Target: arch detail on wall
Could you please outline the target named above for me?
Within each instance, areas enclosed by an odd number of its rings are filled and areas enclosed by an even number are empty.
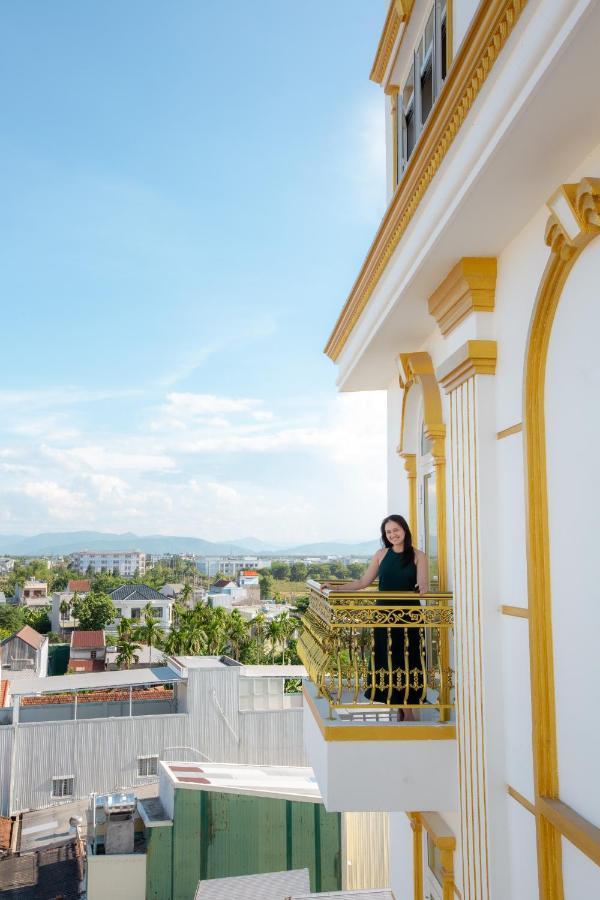
[[[446,429],[443,420],[441,395],[436,375],[430,355],[425,351],[399,355],[400,385],[404,391],[403,395],[399,445],[397,451],[404,460],[409,481],[410,515],[409,524],[416,534],[416,456],[417,448],[410,441],[407,430],[411,400],[410,391],[417,384],[421,390],[424,434],[432,443],[432,454],[436,476],[436,483],[439,487],[437,498],[437,514],[439,589],[443,591],[447,590],[447,558],[445,444]]]
[[[561,833],[565,833],[547,814],[548,801],[559,800],[559,783],[554,678],[547,471],[546,466],[545,387],[547,356],[554,319],[565,283],[581,253],[600,232],[600,179],[585,178],[577,184],[562,185],[548,202],[551,212],[546,226],[545,239],[551,251],[537,294],[528,339],[525,366],[523,413],[527,518],[527,557],[530,622],[530,655],[533,741],[539,893],[542,900],[563,900]]]

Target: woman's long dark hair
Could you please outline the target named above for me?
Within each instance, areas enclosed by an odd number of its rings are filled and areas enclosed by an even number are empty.
[[[405,533],[403,557],[406,562],[415,562],[415,555],[410,528],[406,520],[403,516],[396,514],[391,514],[384,519],[381,524],[381,538],[383,546],[390,549],[392,546],[385,533],[385,527],[387,523],[392,522],[402,527]]]

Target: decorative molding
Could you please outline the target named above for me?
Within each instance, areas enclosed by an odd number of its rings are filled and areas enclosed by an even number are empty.
[[[592,240],[600,234],[600,179],[585,178],[576,185],[563,185],[557,202],[557,191],[549,202],[551,214],[546,227],[545,238],[551,252],[538,289],[530,328],[525,367],[524,410],[527,562],[530,621],[529,627],[533,760],[536,801],[559,801],[558,748],[557,744],[552,621],[552,607],[547,473],[546,467],[545,386],[548,349],[555,315],[565,283],[577,259]],[[561,900],[563,895],[561,833],[555,818],[543,812],[536,817],[539,892],[543,900]]]
[[[493,312],[495,305],[495,294],[497,271],[497,261],[495,257],[463,257],[452,269],[428,300],[429,312],[435,319],[444,337],[451,333],[464,319],[474,312]]]
[[[521,607],[506,605],[502,605],[500,608],[501,613],[504,615],[528,619],[529,617],[529,610],[525,607]]]
[[[382,83],[389,63],[401,24],[408,22],[415,0],[391,0],[376,54],[370,74],[370,79],[378,84]]]
[[[445,447],[446,429],[443,418],[441,397],[438,382],[430,355],[426,352],[421,351],[407,354],[400,354],[399,360],[402,372],[400,382],[404,389],[399,450],[400,455],[404,455],[406,403],[408,392],[415,383],[421,387],[423,402],[423,419],[424,433],[432,442],[432,454],[435,471],[436,483],[438,548],[439,591],[445,591],[447,584],[447,530],[446,507],[446,466]],[[417,525],[415,492],[415,510],[414,521]]]
[[[478,380],[471,377],[450,393],[450,462],[452,482],[455,623],[455,652],[459,787],[462,859],[462,887],[465,900],[490,900],[491,895],[489,879],[490,851],[488,839],[486,737],[487,730],[484,699],[479,487],[481,427],[478,423],[479,407]]]
[[[396,190],[354,285],[326,346],[325,352],[333,361],[337,360],[347,340],[430,185],[527,3],[527,0],[488,0],[480,4],[435,104],[401,181]]]
[[[416,538],[418,525],[417,518],[417,487],[416,454],[412,453],[404,453],[400,454],[403,459],[408,482],[409,512],[408,520],[412,535]]]
[[[414,900],[424,900],[423,879],[423,849],[422,826],[417,813],[409,813],[408,815],[413,835],[413,894]]]
[[[514,425],[497,432],[496,437],[497,440],[501,440],[512,435],[523,432],[523,426],[522,421]]]
[[[450,393],[470,378],[476,375],[495,375],[497,356],[497,346],[495,341],[483,340],[472,340],[466,342],[439,367],[437,371],[438,381],[443,387],[446,393]]]

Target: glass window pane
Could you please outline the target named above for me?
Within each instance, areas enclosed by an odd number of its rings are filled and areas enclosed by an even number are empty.
[[[432,108],[434,96],[433,91],[433,58],[430,53],[429,58],[424,70],[421,75],[421,124],[425,123]]]
[[[414,63],[413,63],[403,89],[402,94],[402,107],[405,114],[413,102],[414,98]]]

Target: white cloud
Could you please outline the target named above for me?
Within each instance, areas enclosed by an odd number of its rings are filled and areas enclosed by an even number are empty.
[[[166,472],[173,471],[176,467],[174,460],[165,454],[157,453],[149,453],[121,450],[111,442],[105,446],[97,445],[80,446],[67,449],[58,449],[45,445],[41,448],[43,454],[66,467],[78,471],[92,470],[99,472]]]
[[[74,514],[88,513],[89,505],[87,499],[83,493],[70,490],[52,481],[27,481],[22,488],[22,493],[26,496],[39,502],[48,509],[51,516],[59,520],[68,519]]]

